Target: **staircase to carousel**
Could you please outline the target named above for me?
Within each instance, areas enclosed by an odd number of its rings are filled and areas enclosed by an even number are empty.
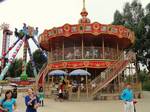
[[[126,54],[126,57],[123,52],[122,54],[121,54],[119,58],[116,62],[106,69],[99,75],[93,80],[91,81],[90,85],[94,84],[97,86],[94,89],[90,90],[89,91],[89,95],[91,99],[92,97],[92,99],[96,97],[96,96],[103,88],[107,87],[109,83],[110,83],[125,70],[126,66],[130,63],[130,61],[135,59],[135,53],[134,53],[130,51]],[[115,95],[114,93],[113,95]]]

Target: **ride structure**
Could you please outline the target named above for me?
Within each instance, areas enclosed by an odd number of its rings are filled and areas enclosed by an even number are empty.
[[[9,54],[5,52],[8,51],[8,49],[10,41],[10,37],[13,33],[13,32],[9,30],[9,25],[5,23],[4,23],[0,26],[0,30],[3,30],[3,34],[2,43],[2,51],[1,56],[6,55],[5,57],[0,57],[1,64],[1,68],[2,70],[5,66],[8,59],[8,56]]]
[[[41,71],[38,76],[39,76],[37,82],[37,86],[42,86],[46,88],[46,85],[51,85],[45,79],[49,72],[51,71],[60,69],[68,72],[69,73],[75,69],[84,69],[89,72],[90,72],[91,76],[88,76],[89,80],[85,85],[87,91],[86,96],[94,98],[102,93],[119,93],[123,88],[126,82],[131,82],[134,86],[134,90],[140,90],[140,85],[138,82],[136,73],[134,73],[133,68],[133,63],[135,60],[135,54],[131,51],[125,52],[126,49],[133,45],[135,41],[135,37],[134,32],[120,25],[114,25],[108,24],[110,25],[102,24],[95,22],[91,23],[91,19],[87,18],[88,13],[85,7],[85,0],[83,0],[83,8],[81,14],[82,18],[80,19],[78,24],[66,24],[60,27],[55,27],[51,29],[47,30],[47,29],[40,35],[39,40],[40,45],[43,49],[47,50],[49,55],[48,60],[48,64],[43,66]],[[124,71],[129,68],[129,75],[125,75]],[[80,76],[78,76],[78,82],[80,82]],[[78,88],[80,94],[81,93],[80,88]],[[95,85],[92,88],[91,85]],[[76,95],[79,96],[79,94]]]
[[[14,33],[17,38],[17,39],[8,49],[8,51],[3,51],[1,60],[8,54],[10,50],[11,50],[16,46],[14,45],[18,44],[16,48],[15,49],[15,50],[12,55],[9,59],[8,62],[2,71],[0,75],[0,80],[4,80],[3,79],[12,63],[20,49],[23,44],[24,44],[23,51],[23,62],[22,69],[21,80],[27,80],[28,76],[26,73],[26,69],[27,57],[27,51],[28,51],[32,64],[33,72],[35,77],[37,77],[37,73],[34,60],[33,61],[33,57],[32,55],[30,46],[28,42],[29,39],[32,39],[36,46],[45,54],[44,56],[46,56],[46,55],[44,51],[40,48],[38,43],[35,38],[38,34],[38,30],[37,26],[36,28],[29,26],[27,26],[24,22],[22,29],[18,31],[17,27],[16,29],[15,27],[15,31]]]

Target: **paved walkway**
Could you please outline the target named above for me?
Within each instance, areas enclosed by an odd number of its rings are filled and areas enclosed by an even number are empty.
[[[123,106],[121,101],[99,101],[83,102],[55,102],[54,100],[50,99],[45,99],[45,106],[38,109],[38,112],[123,112]],[[144,97],[143,99],[139,99],[137,105],[136,104],[137,110],[137,112],[150,112],[150,92],[144,92],[143,91]],[[17,104],[20,111],[18,112],[25,112],[24,98],[23,98],[22,94],[20,94],[18,100]]]

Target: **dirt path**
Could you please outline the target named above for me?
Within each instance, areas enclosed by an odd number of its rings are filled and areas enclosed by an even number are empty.
[[[50,99],[45,99],[45,106],[38,109],[38,112],[123,112],[123,106],[121,101],[99,101],[83,102],[55,102],[54,100]],[[150,92],[143,92],[144,96],[144,98],[139,100],[136,106],[137,108],[137,112],[149,112],[150,110]],[[17,104],[20,111],[21,112],[25,112],[25,108],[23,95],[21,94],[20,93]]]

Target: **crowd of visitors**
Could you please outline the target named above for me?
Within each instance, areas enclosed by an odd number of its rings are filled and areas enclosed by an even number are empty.
[[[57,92],[55,100],[57,101],[61,101],[61,102],[69,98],[69,92],[71,88],[72,90],[72,92],[77,92],[78,90],[79,85],[82,90],[85,87],[82,87],[84,82],[84,78],[81,78],[80,86],[76,80],[69,82],[70,81],[64,79],[60,81],[60,82],[53,85],[57,89],[55,90],[59,92]],[[31,88],[28,89],[27,94],[24,98],[25,103],[26,107],[26,112],[37,112],[37,110],[40,106],[44,106],[44,92],[43,87],[39,87],[38,92],[36,92]],[[0,103],[0,112],[20,112],[17,109],[16,101],[17,99],[17,88],[16,86],[13,90],[9,90],[5,92],[4,98],[1,98]],[[136,101],[134,99],[133,90],[132,92],[131,85],[129,84],[127,84],[126,88],[123,90],[120,96],[120,97],[124,104],[124,108],[125,112],[135,112],[135,105]],[[94,84],[92,84],[92,88],[97,86]]]

